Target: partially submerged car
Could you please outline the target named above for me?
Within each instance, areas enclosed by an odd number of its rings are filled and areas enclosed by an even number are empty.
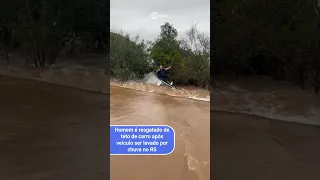
[[[143,80],[143,83],[148,84],[154,84],[158,86],[165,86],[170,88],[175,89],[174,86],[173,86],[168,83],[164,81],[160,80],[154,72],[151,72],[145,76]]]

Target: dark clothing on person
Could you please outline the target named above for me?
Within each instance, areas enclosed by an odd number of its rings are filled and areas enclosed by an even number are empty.
[[[165,74],[166,70],[164,69],[159,69],[158,74],[159,77],[163,77],[167,74]]]
[[[164,81],[165,81],[168,77],[165,72],[167,71],[164,69],[159,69],[158,73],[157,71],[158,78]]]
[[[167,81],[168,79],[168,75],[166,74],[166,70],[165,68],[161,68],[160,66],[160,70],[159,68],[156,73],[158,78],[163,81],[171,85],[172,87],[173,82],[171,82],[171,83]],[[168,69],[172,68],[170,67],[168,68],[167,69]]]

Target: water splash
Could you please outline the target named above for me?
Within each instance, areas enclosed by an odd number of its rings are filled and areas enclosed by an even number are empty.
[[[131,89],[147,92],[154,93],[164,94],[175,97],[185,98],[197,100],[201,101],[205,101],[209,102],[210,100],[210,92],[206,90],[194,87],[190,87],[184,86],[186,87],[176,87],[176,89],[171,89],[167,87],[165,87],[149,84],[145,84],[141,82],[133,81],[129,81],[125,83],[121,83],[111,79],[110,84],[112,86],[116,86]]]

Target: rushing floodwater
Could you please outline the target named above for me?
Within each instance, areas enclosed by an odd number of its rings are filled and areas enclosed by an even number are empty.
[[[109,83],[113,86],[122,87],[124,88],[137,90],[151,93],[164,94],[175,97],[180,97],[197,100],[206,101],[210,101],[210,93],[208,90],[204,90],[199,88],[184,86],[177,86],[176,89],[168,89],[170,88],[154,85],[148,84],[144,84],[140,82],[134,81],[129,82],[125,83],[120,83],[113,81]]]
[[[7,180],[102,180],[109,179],[109,169],[108,165],[109,154],[107,153],[108,125],[108,111],[109,109],[108,96],[101,94],[88,92],[60,86],[37,82],[36,81],[5,77],[0,75],[0,180]]]
[[[111,180],[118,180],[128,179],[139,180],[159,179],[188,180],[209,179],[210,152],[209,147],[210,134],[209,129],[209,102],[172,97],[161,94],[143,92],[114,87],[111,89],[110,104],[108,99],[108,95],[88,92],[60,86],[28,80],[0,76],[0,170],[0,179],[17,180],[24,179],[29,180],[55,179],[86,180],[91,179],[98,180],[107,179],[108,169],[107,139],[110,137],[107,130],[109,117],[107,117],[109,109],[111,114],[111,124],[167,124],[173,127],[176,133],[176,150],[169,156],[112,156],[110,161],[111,167]]]
[[[165,179],[172,180],[209,180],[210,154],[210,106],[209,102],[180,98],[176,98],[162,94],[150,93],[127,89],[120,87],[111,87],[111,97],[110,102],[111,124],[132,125],[169,125],[174,128],[176,135],[176,147],[174,152],[167,156],[111,156],[111,180],[118,180],[127,179],[148,180],[146,179],[161,180]]]
[[[213,170],[210,174],[214,179],[225,180],[233,179],[246,180],[256,179],[265,180],[301,179],[318,180],[320,175],[320,127],[286,122],[290,121],[308,124],[320,125],[319,115],[320,97],[287,85],[259,80],[260,84],[255,80],[250,87],[250,80],[222,84],[218,84],[219,88],[213,92],[213,106],[210,114],[209,97],[208,92],[195,89],[181,88],[176,91],[138,84],[124,84],[119,87],[111,87],[111,95],[88,92],[60,86],[28,80],[0,76],[0,179],[11,180],[42,180],[46,179],[63,180],[104,180],[109,178],[110,171],[112,180],[130,179],[135,180],[209,180],[209,165],[213,165]],[[111,117],[111,124],[136,125],[162,124],[169,125],[175,129],[176,135],[176,150],[169,156],[111,156],[111,170],[107,167],[109,156],[107,151],[109,108]],[[210,124],[214,125],[211,130],[212,136],[211,147],[214,162],[210,162]],[[280,119],[282,121],[263,118],[258,116]],[[74,82],[75,86],[81,84],[82,81]],[[96,84],[92,77],[90,83]],[[96,83],[98,88],[102,83]],[[56,77],[57,81],[64,80]]]

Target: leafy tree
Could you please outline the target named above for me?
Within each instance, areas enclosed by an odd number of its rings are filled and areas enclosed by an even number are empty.
[[[139,42],[139,38],[137,37],[133,41],[129,35],[122,35],[121,33],[117,33],[111,32],[110,35],[110,68],[111,76],[118,78],[122,81],[126,81],[130,79],[138,78],[142,78],[144,75],[150,71],[147,55],[145,51],[146,45],[144,41]]]
[[[59,0],[55,1],[49,0],[27,0],[23,1],[17,0],[0,3],[0,39],[6,51],[9,47],[14,48],[24,56],[28,63],[33,62],[36,67],[43,67],[47,64],[54,64],[56,57],[60,54],[62,49],[68,46],[74,47],[77,44],[85,45],[87,51],[103,52],[107,47],[108,42],[107,33],[109,33],[108,20],[108,16],[107,12],[109,8],[106,2],[101,0],[75,0],[65,1]]]
[[[180,70],[177,74],[176,80],[180,81],[180,82],[198,86],[205,88],[209,88],[210,80],[210,38],[207,33],[202,33],[198,31],[196,25],[193,25],[186,33],[186,38],[180,41],[181,55],[180,66]]]
[[[288,80],[297,82],[303,89],[307,79],[313,81],[313,85],[318,84],[316,79],[320,79],[317,72],[320,72],[319,59],[319,46],[318,42],[319,32],[319,4],[315,1],[306,1],[298,0],[293,2],[285,0],[274,1],[266,0],[240,0],[242,1],[228,0],[222,1],[218,0],[214,0],[215,5],[213,22],[214,21],[213,31],[216,33],[213,40],[218,46],[213,47],[213,72],[217,75],[226,75],[232,73],[233,75],[242,74],[249,74],[268,75],[278,80]]]
[[[176,38],[177,38],[178,34],[176,29],[170,24],[169,23],[165,23],[165,24],[161,26],[161,31],[159,36],[153,44],[151,49],[150,50],[150,55],[151,59],[153,59],[157,65],[162,65],[167,66],[173,64],[179,64],[176,62],[180,60],[180,52],[179,43]],[[173,68],[175,67],[174,65]]]

